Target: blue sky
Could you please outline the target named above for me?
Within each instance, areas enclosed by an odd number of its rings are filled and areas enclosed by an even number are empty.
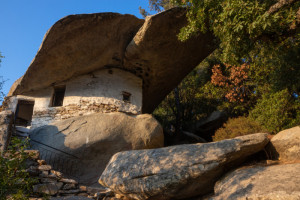
[[[132,14],[140,18],[143,18],[139,13],[138,7],[148,8],[148,0],[25,0],[0,0],[0,51],[5,58],[2,59],[0,70],[0,74],[6,81],[3,89],[3,93],[7,94],[13,82],[24,74],[38,50],[46,31],[57,21],[63,17],[72,14],[92,13],[103,12],[117,12],[123,14]]]

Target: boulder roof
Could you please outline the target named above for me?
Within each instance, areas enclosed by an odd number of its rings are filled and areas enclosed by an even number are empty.
[[[24,75],[14,83],[9,92],[8,96],[23,94],[28,92],[45,88],[67,80],[73,77],[88,73],[103,68],[118,68],[132,72],[143,79],[143,102],[142,113],[151,113],[171,90],[178,85],[183,78],[198,64],[214,50],[213,37],[211,33],[200,34],[184,42],[178,41],[177,36],[180,29],[186,24],[185,9],[179,8],[174,8],[155,15],[147,17],[145,20],[139,19],[132,15],[113,13],[103,13],[71,15],[61,19],[52,26],[46,34],[38,52]]]

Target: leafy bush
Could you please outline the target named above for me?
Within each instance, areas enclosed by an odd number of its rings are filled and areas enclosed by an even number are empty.
[[[213,137],[213,141],[219,141],[221,140],[233,138],[239,136],[261,132],[265,132],[265,131],[259,124],[252,120],[245,117],[240,117],[236,118],[231,118],[225,123],[224,124],[222,128],[218,129]]]
[[[269,131],[273,133],[276,133],[284,129],[290,128],[300,124],[300,104],[299,100],[296,100],[292,98],[287,89],[274,93],[268,93],[262,96],[262,97],[258,102],[255,107],[250,113],[251,118],[259,123]]]
[[[32,187],[35,182],[35,179],[31,178],[26,170],[25,160],[29,158],[29,154],[24,151],[28,146],[28,140],[23,141],[17,138],[12,138],[11,145],[9,146],[7,151],[3,152],[3,154],[0,158],[0,200],[9,199],[20,199],[18,200],[28,199],[29,194],[32,193]]]

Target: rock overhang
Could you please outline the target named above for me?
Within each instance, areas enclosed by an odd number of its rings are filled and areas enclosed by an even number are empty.
[[[119,68],[133,73],[143,79],[143,113],[151,113],[171,90],[178,85],[183,78],[198,64],[214,50],[215,46],[213,42],[213,37],[211,33],[200,34],[184,42],[180,42],[177,37],[180,30],[187,22],[185,15],[185,9],[181,8],[174,8],[155,15],[147,17],[146,20],[139,19],[132,15],[113,13],[103,13],[71,15],[61,19],[52,26],[46,34],[39,50],[23,77],[17,80],[11,88],[8,96],[23,94],[28,92],[45,88],[67,80],[80,75],[104,68]]]

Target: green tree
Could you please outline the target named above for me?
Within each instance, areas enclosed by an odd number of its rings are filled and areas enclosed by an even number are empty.
[[[263,1],[255,0],[208,0],[204,1],[194,0],[173,0],[171,1],[187,8],[188,25],[182,29],[179,35],[179,40],[185,40],[189,38],[193,35],[202,32],[211,31],[219,41],[220,47],[222,50],[222,61],[227,64],[236,65],[240,64],[241,59],[246,59],[252,62],[256,61],[257,52],[259,52],[263,49],[267,49],[267,52],[273,51],[276,52],[278,48],[284,47],[299,46],[300,1],[294,0],[278,0],[280,1],[268,0]],[[268,56],[269,54],[264,55]]]
[[[149,7],[150,11],[160,12],[164,10],[168,9],[174,6],[174,2],[173,4],[170,0],[148,0],[149,4]],[[141,7],[139,7],[140,14],[144,17],[148,16],[149,15],[150,15],[148,11],[145,11],[147,10]]]
[[[31,156],[24,150],[29,146],[28,140],[21,140],[16,138],[12,138],[11,143],[8,148],[3,154],[0,158],[0,199],[16,199],[20,200],[27,199],[30,194],[32,194],[32,188],[34,183],[36,183],[36,179],[30,177],[28,171],[27,173],[26,168],[25,161]]]

